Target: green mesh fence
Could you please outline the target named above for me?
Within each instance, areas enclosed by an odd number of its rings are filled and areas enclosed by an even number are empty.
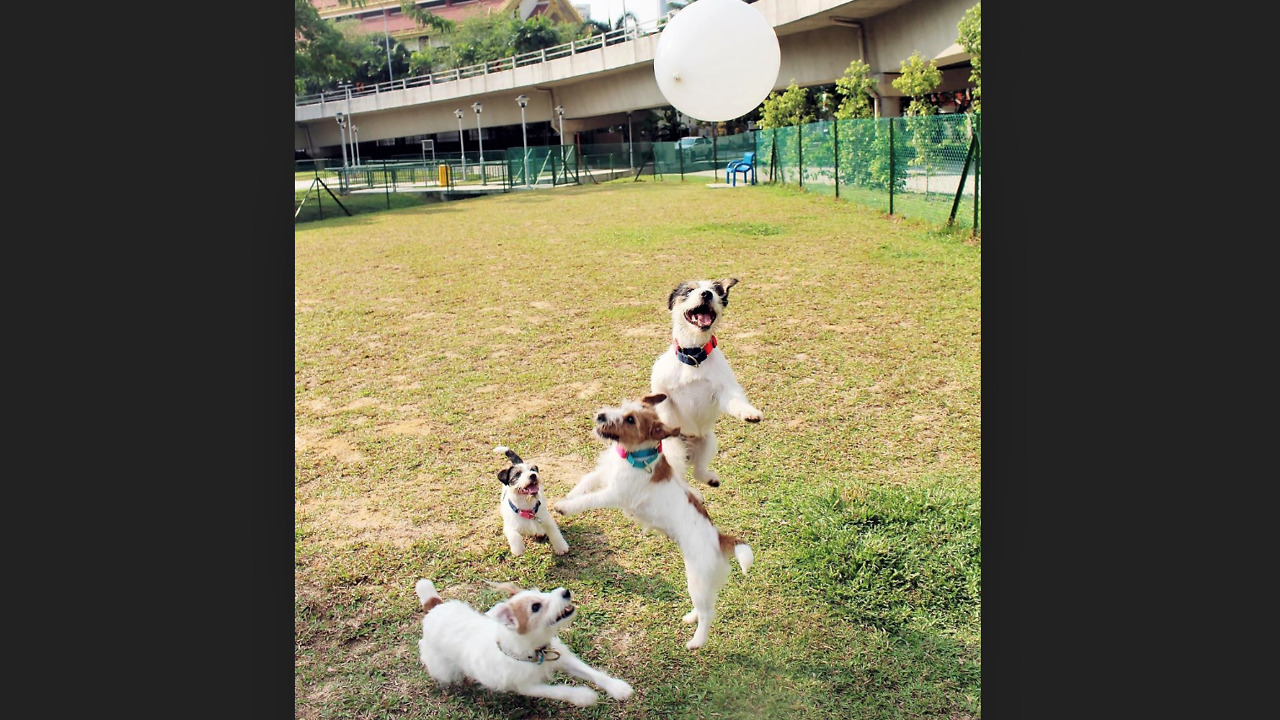
[[[980,228],[980,143],[973,142],[976,119],[966,113],[917,117],[835,120],[757,131],[757,172],[770,182],[798,185],[811,192],[830,194],[893,214],[945,225],[953,216],[955,226]]]
[[[404,159],[395,162],[377,161],[342,171],[340,160],[299,161],[294,170],[318,174],[337,191],[440,186],[440,165],[449,165],[448,186],[498,183],[501,187],[562,185],[641,175],[668,179],[695,175],[714,178],[714,182],[731,182],[726,166],[749,152],[755,153],[757,181],[800,186],[810,192],[828,194],[891,214],[974,229],[980,228],[981,147],[980,118],[966,113],[916,117],[832,120],[711,138],[710,144],[701,140],[540,146],[488,151],[481,166],[479,153],[440,153],[427,162]],[[741,185],[741,175],[731,179]]]
[[[579,160],[577,146],[569,145],[545,146],[521,147],[508,148],[505,152],[504,161],[508,187],[523,186],[575,184],[579,182]]]

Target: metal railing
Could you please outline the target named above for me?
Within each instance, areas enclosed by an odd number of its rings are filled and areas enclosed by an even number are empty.
[[[590,51],[660,33],[669,20],[670,15],[656,19],[548,48],[491,61],[362,87],[354,86],[350,89],[352,98],[373,95],[416,87],[447,83],[538,64]],[[323,107],[326,102],[345,101],[348,96],[345,90],[340,89],[295,97],[295,107],[319,104]]]

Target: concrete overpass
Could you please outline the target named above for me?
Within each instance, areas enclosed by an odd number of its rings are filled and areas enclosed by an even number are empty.
[[[395,81],[353,94],[350,100],[302,98],[295,102],[295,148],[307,148],[312,156],[336,155],[341,141],[335,114],[348,111],[355,116],[361,142],[417,135],[457,132],[460,125],[454,109],[464,109],[463,129],[474,129],[476,122],[471,103],[483,102],[482,125],[487,128],[521,124],[521,113],[515,98],[524,93],[529,99],[525,118],[528,123],[549,121],[557,132],[561,123],[553,108],[564,107],[563,130],[567,139],[577,132],[626,123],[626,112],[669,106],[653,76],[653,60],[661,30],[655,26],[652,33],[636,32],[625,41],[584,47],[582,42],[472,68]],[[801,87],[832,83],[841,76],[853,58],[869,63],[878,82],[880,115],[900,116],[899,94],[891,85],[903,61],[916,51],[942,68],[967,61],[969,56],[956,42],[958,21],[977,0],[759,0],[750,6],[762,14],[778,35],[781,53],[780,71],[774,89],[783,90],[793,81]],[[941,91],[967,87],[969,67],[944,70]]]

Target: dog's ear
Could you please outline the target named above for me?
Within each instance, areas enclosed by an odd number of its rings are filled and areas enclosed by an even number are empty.
[[[519,624],[510,606],[505,602],[496,606],[490,611],[489,615],[507,627],[515,629]]]
[[[651,407],[660,403],[667,399],[667,395],[659,393],[645,396],[641,400],[642,403]]]
[[[510,471],[515,468],[505,468],[497,472],[497,476],[501,483],[505,485],[510,485]]]
[[[660,440],[670,437],[675,437],[680,435],[680,431],[679,428],[672,428],[670,429],[660,423],[656,423],[651,432],[651,439]]]
[[[491,588],[507,592],[510,597],[515,595],[525,590],[511,582],[496,583],[488,581],[486,582]]]
[[[687,281],[681,283],[675,287],[669,296],[668,301],[668,309],[672,311],[677,298],[687,294],[692,287]]]
[[[720,297],[724,305],[727,305],[729,291],[731,287],[739,282],[737,278],[728,278],[723,280],[717,281],[713,284],[714,289]]]
[[[522,464],[523,460],[511,449],[502,445],[494,447],[494,452],[503,453],[510,461],[514,465]]]

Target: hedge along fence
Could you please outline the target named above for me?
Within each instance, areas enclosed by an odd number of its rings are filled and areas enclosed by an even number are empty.
[[[796,126],[757,131],[757,173],[770,182],[798,185],[812,192],[828,193],[893,214],[972,229],[974,235],[980,227],[980,170],[981,164],[980,119],[967,113],[914,117],[830,120]]]

